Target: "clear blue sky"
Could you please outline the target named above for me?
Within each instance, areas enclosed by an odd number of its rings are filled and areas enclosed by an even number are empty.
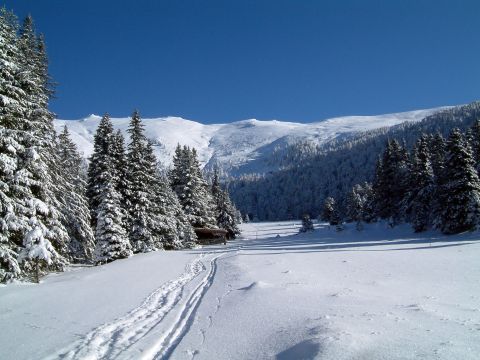
[[[137,107],[144,117],[175,115],[207,123],[226,122],[248,118],[289,120],[307,122],[334,116],[360,114],[375,114],[466,103],[480,98],[480,1],[476,0],[332,0],[328,1],[290,0],[168,0],[0,0],[22,18],[29,12],[33,15],[39,31],[45,33],[53,78],[58,82],[57,97],[50,105],[60,118],[71,119],[108,112],[114,116],[127,116]]]

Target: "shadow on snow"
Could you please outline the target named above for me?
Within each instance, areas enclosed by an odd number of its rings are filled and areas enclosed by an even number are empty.
[[[423,250],[460,246],[479,243],[479,232],[473,232],[450,236],[443,235],[433,231],[417,234],[405,226],[397,229],[381,228],[380,224],[375,224],[367,229],[360,231],[349,229],[339,232],[325,225],[319,225],[314,232],[298,234],[298,227],[291,226],[289,234],[281,233],[286,229],[279,224],[269,227],[263,227],[259,224],[258,230],[245,231],[239,239],[230,242],[231,246],[239,250],[252,251],[258,251],[258,253],[251,253],[247,255],[260,255],[263,251],[267,251],[271,254],[317,252],[362,251],[390,251]],[[220,246],[215,249],[222,250]],[[232,249],[223,248],[228,251]],[[277,236],[282,234],[287,236]],[[277,232],[274,230],[282,230]]]

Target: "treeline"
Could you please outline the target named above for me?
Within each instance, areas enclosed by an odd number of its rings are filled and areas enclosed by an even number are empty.
[[[69,137],[68,128],[57,136],[53,124],[54,114],[48,110],[48,102],[54,91],[48,72],[48,61],[43,37],[37,34],[31,17],[27,17],[21,27],[13,13],[1,7],[0,12],[0,283],[18,279],[37,279],[50,271],[63,271],[70,263],[84,263],[101,264],[136,253],[164,249],[177,249],[194,246],[197,242],[194,227],[224,227],[233,238],[238,232],[238,212],[230,201],[227,193],[221,189],[216,175],[213,185],[207,184],[202,175],[194,149],[178,147],[175,156],[175,166],[167,176],[161,174],[150,143],[145,136],[138,112],[133,114],[129,130],[130,140],[127,147],[121,133],[115,132],[108,116],[104,116],[95,134],[95,149],[88,166]]]
[[[427,117],[422,121],[413,123],[409,122],[390,127],[364,132],[349,138],[332,141],[317,147],[303,143],[295,144],[287,148],[279,149],[272,161],[283,170],[267,174],[250,174],[230,181],[229,190],[233,200],[241,212],[249,215],[250,219],[262,220],[276,220],[299,219],[306,213],[314,217],[321,215],[324,201],[329,196],[336,198],[339,211],[344,214],[346,210],[346,195],[354,185],[373,181],[378,154],[382,152],[388,139],[398,141],[407,149],[411,149],[421,134],[440,134],[447,138],[451,130],[457,128],[464,132],[480,118],[480,101],[469,104],[444,110]]]
[[[433,228],[439,229],[447,235],[475,229],[480,221],[480,182],[479,178],[480,160],[480,119],[470,128],[465,133],[454,127],[445,141],[441,134],[429,135],[421,134],[410,152],[396,140],[389,140],[383,153],[377,161],[372,183],[356,184],[346,196],[346,208],[344,220],[357,223],[357,228],[361,229],[362,221],[367,223],[382,219],[387,220],[391,227],[403,222],[411,223],[416,233]],[[335,208],[335,200],[329,197],[325,202],[325,210]],[[323,216],[324,221],[333,221],[329,216]]]

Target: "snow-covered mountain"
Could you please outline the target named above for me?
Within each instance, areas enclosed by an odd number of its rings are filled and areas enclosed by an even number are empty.
[[[374,116],[350,116],[333,118],[311,123],[284,122],[275,120],[263,121],[252,119],[223,124],[211,124],[207,125],[177,117],[171,117],[144,119],[147,137],[153,141],[158,159],[166,165],[170,164],[175,148],[177,144],[186,145],[197,149],[201,163],[205,165],[219,164],[222,168],[227,169],[236,174],[266,171],[265,166],[266,160],[277,148],[300,142],[311,142],[318,145],[340,137],[348,137],[362,131],[391,126],[408,121],[418,121],[445,108],[446,107]],[[101,117],[96,115],[91,115],[84,119],[78,120],[56,120],[55,125],[58,131],[66,124],[70,131],[73,140],[86,157],[90,156],[93,150],[93,137]],[[115,128],[119,129],[126,135],[130,118],[112,118]]]

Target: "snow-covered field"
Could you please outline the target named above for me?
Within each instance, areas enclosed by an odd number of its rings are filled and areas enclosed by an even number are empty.
[[[87,359],[111,358],[130,359],[314,359],[478,359],[480,354],[480,233],[475,233],[446,237],[436,233],[414,234],[407,225],[388,230],[384,224],[370,225],[362,233],[350,228],[339,234],[321,223],[313,233],[297,235],[298,224],[290,222],[243,224],[243,238],[222,246],[215,246],[187,251],[148,253],[95,268],[75,268],[66,273],[50,275],[39,285],[16,284],[0,287],[0,359],[40,359],[44,358]]]
[[[201,164],[217,164],[226,169],[235,169],[234,174],[257,172],[263,172],[275,169],[266,169],[267,158],[272,155],[274,151],[280,147],[295,143],[308,141],[318,145],[340,137],[345,137],[364,131],[396,125],[406,121],[415,122],[449,107],[438,108],[372,116],[353,116],[339,117],[311,123],[301,123],[272,120],[268,121],[261,121],[254,119],[245,120],[223,124],[205,124],[177,117],[171,117],[148,119],[144,119],[146,136],[154,142],[154,150],[158,159],[164,164],[169,165],[177,144],[185,145],[196,148]],[[73,141],[77,144],[79,149],[86,157],[90,156],[93,150],[93,138],[101,117],[96,115],[92,115],[82,120],[55,120],[56,131],[61,131],[64,125],[68,127]],[[121,130],[128,140],[127,130],[130,118],[113,118],[112,122],[116,128]]]

